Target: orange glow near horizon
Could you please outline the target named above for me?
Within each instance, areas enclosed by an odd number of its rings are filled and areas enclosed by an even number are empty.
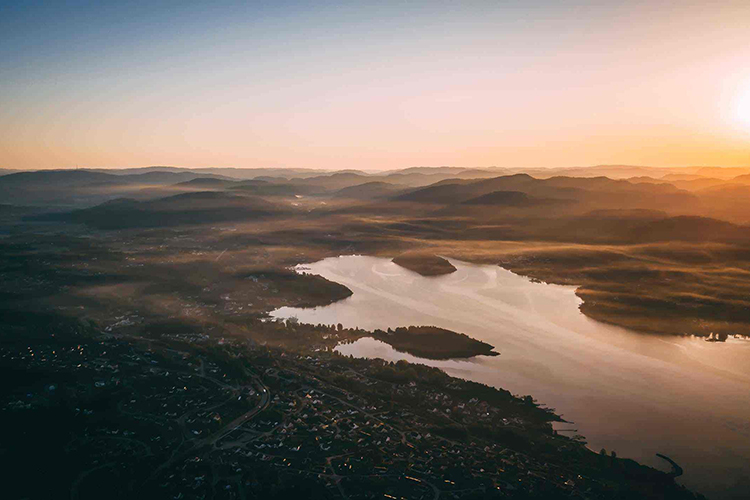
[[[666,1],[605,6],[592,3],[566,9],[548,1],[520,2],[479,2],[460,5],[421,3],[329,7],[306,11],[300,7],[257,10],[235,5],[209,10],[202,7],[175,12],[156,9],[138,13],[117,10],[91,13],[101,24],[73,20],[69,27],[50,30],[43,22],[46,11],[26,21],[0,26],[6,49],[0,55],[0,109],[0,168],[134,167],[146,165],[387,169],[415,166],[510,167],[558,167],[603,164],[750,166],[750,46],[746,30],[750,3],[729,1],[723,9],[687,3],[678,9]]]

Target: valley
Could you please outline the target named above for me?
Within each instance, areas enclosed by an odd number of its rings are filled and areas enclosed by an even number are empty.
[[[460,380],[468,373],[449,368],[460,359],[513,365],[513,355],[501,338],[487,338],[475,325],[441,323],[426,317],[398,324],[368,323],[366,314],[353,321],[274,321],[269,314],[282,308],[312,309],[354,303],[362,297],[343,280],[327,278],[306,267],[315,262],[348,254],[384,258],[401,271],[384,273],[378,280],[394,280],[393,273],[438,284],[459,275],[457,261],[507,269],[536,282],[575,286],[581,312],[593,320],[634,330],[655,340],[719,338],[733,341],[710,343],[725,348],[731,364],[745,355],[733,343],[736,335],[750,335],[747,278],[750,268],[750,244],[744,220],[732,217],[721,220],[695,200],[703,195],[671,185],[600,178],[554,177],[539,179],[523,174],[471,177],[472,172],[414,172],[372,176],[356,173],[324,174],[295,178],[232,178],[220,172],[208,177],[190,171],[149,186],[126,178],[113,186],[83,171],[50,182],[50,189],[34,191],[33,203],[14,205],[3,211],[0,245],[2,342],[15,369],[28,370],[30,357],[18,358],[22,344],[36,350],[64,335],[155,346],[165,342],[205,343],[209,345],[241,344],[274,357],[280,369],[289,355],[326,359],[326,368],[341,363],[338,345],[367,338],[384,340],[397,350],[414,354],[413,362],[432,362]],[[574,409],[583,433],[588,428],[595,441],[658,468],[653,452],[639,456],[619,441],[629,432],[615,426],[601,435]],[[28,403],[13,389],[3,399],[6,410],[31,404],[41,416],[59,406],[40,389],[22,389],[34,395]],[[713,486],[691,465],[677,461],[686,471],[682,479],[698,491],[724,491],[723,499],[742,486]],[[548,384],[514,387],[514,394],[562,407]],[[90,471],[75,486],[76,496],[84,499],[87,481],[108,481],[109,467],[82,463],[80,472]],[[270,385],[257,369],[256,354],[242,354],[249,378],[245,390],[260,390],[251,373]],[[0,176],[0,186],[7,194],[32,189],[11,174]],[[255,417],[239,420],[250,408],[220,417],[241,427],[255,425]],[[559,435],[550,449],[584,449],[578,440]],[[337,464],[325,489],[348,492]],[[167,453],[179,461],[187,449],[176,433]],[[479,382],[505,390],[516,383],[511,379],[479,378]],[[240,450],[257,443],[237,436],[226,449]],[[39,375],[49,383],[78,369],[68,364],[55,375]],[[475,435],[466,421],[459,433],[469,444]],[[11,411],[7,425],[26,429]],[[605,463],[582,452],[595,466],[600,474]],[[617,487],[637,488],[639,483],[630,477]],[[138,177],[141,173],[119,173],[110,177]],[[651,347],[660,356],[673,356],[666,350]],[[45,173],[37,171],[31,179],[32,185]],[[655,452],[683,456],[658,447]],[[551,364],[538,362],[542,374]],[[335,387],[350,387],[340,378]]]

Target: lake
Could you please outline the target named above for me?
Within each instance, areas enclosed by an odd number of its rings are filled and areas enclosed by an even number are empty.
[[[604,449],[668,471],[668,465],[654,456],[657,452],[671,457],[686,471],[680,482],[714,499],[746,498],[750,489],[750,341],[731,338],[725,343],[710,343],[698,338],[648,335],[594,321],[579,312],[580,299],[575,295],[575,287],[534,282],[497,266],[477,265],[449,259],[458,271],[441,277],[423,277],[382,258],[359,256],[342,256],[296,267],[299,272],[311,272],[349,287],[354,295],[328,306],[307,309],[282,307],[271,314],[277,318],[297,317],[301,322],[333,324],[370,329],[415,325],[432,325],[460,332],[495,346],[501,356],[439,361],[426,360],[396,351],[388,345],[368,338],[336,348],[342,354],[395,361],[402,359],[439,367],[451,375],[509,390],[516,395],[530,395],[570,422],[563,427],[577,430],[594,450]]]

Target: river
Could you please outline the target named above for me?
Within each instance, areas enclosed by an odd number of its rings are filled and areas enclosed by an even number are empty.
[[[283,307],[271,313],[277,318],[297,317],[301,322],[333,324],[369,329],[416,325],[432,325],[450,329],[492,344],[502,355],[461,360],[431,361],[398,352],[388,345],[368,338],[336,348],[341,354],[416,362],[443,368],[448,374],[503,388],[519,395],[529,394],[570,422],[562,427],[577,430],[594,450],[604,449],[668,471],[669,466],[654,455],[659,452],[674,459],[685,471],[679,482],[716,500],[748,498],[750,487],[750,341],[731,338],[725,343],[710,343],[697,338],[647,335],[594,321],[579,312],[580,299],[575,295],[575,287],[534,282],[497,266],[475,265],[450,259],[458,271],[441,277],[423,277],[382,258],[359,256],[343,256],[298,266],[298,272],[311,272],[349,287],[354,295],[325,307],[304,309]]]

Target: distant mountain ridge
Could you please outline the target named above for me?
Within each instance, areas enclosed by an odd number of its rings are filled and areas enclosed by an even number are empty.
[[[454,167],[418,167],[386,172],[366,172],[354,169],[333,172],[313,169],[231,169],[158,167],[112,170],[97,169],[45,170],[9,173],[0,177],[0,198],[6,204],[69,209],[92,207],[115,198],[131,198],[141,201],[152,200],[186,192],[209,190],[276,198],[304,196],[336,199],[336,206],[345,213],[360,210],[352,204],[380,203],[380,210],[401,210],[388,202],[407,203],[417,210],[442,210],[442,214],[460,217],[482,217],[481,208],[491,206],[507,211],[529,209],[541,216],[545,205],[556,202],[555,214],[560,210],[569,215],[610,208],[664,210],[671,215],[699,215],[744,224],[750,222],[750,198],[746,189],[750,186],[750,168],[689,167],[674,169],[620,165],[603,165],[570,169],[545,169],[543,175],[535,176],[503,168],[469,169]],[[601,173],[615,175],[640,174],[629,178],[610,178]],[[550,175],[563,170],[567,175]],[[717,176],[704,177],[696,172]]]
[[[529,199],[552,199],[604,204],[620,203],[623,208],[653,208],[657,205],[666,203],[681,204],[697,203],[698,199],[693,194],[681,190],[669,184],[639,184],[621,180],[614,180],[604,177],[587,178],[567,177],[556,177],[545,179],[537,179],[526,174],[517,174],[474,181],[446,180],[436,184],[395,196],[393,200],[437,204],[463,204],[473,200],[473,204],[494,192],[509,192],[524,193]],[[496,195],[497,199],[510,195]],[[520,200],[519,195],[511,195]]]

